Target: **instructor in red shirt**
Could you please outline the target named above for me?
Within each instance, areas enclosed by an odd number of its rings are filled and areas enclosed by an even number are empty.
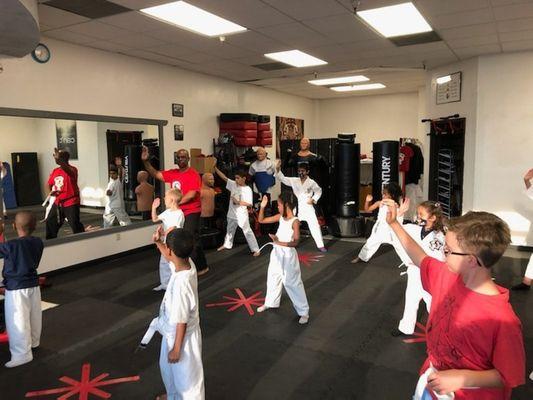
[[[84,232],[84,227],[80,220],[80,199],[78,183],[78,172],[77,168],[69,164],[70,154],[66,151],[55,148],[53,156],[58,167],[54,169],[51,173],[47,183],[52,195],[56,196],[54,204],[46,220],[46,239],[56,238],[59,230],[66,218],[72,229],[73,233],[79,233]]]
[[[183,212],[185,216],[184,228],[193,234],[195,243],[195,247],[191,257],[197,269],[199,275],[203,275],[209,270],[204,252],[201,244],[199,232],[200,227],[201,205],[200,199],[201,181],[199,173],[193,168],[189,166],[190,157],[188,151],[184,149],[177,150],[177,161],[178,169],[172,169],[161,171],[155,169],[151,164],[149,160],[149,154],[147,146],[143,148],[141,157],[147,172],[157,180],[170,184],[172,188],[179,188],[184,195],[180,203],[180,208]]]

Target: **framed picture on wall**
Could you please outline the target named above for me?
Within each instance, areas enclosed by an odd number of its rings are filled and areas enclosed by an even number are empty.
[[[176,141],[180,141],[184,140],[184,125],[174,125],[174,137]]]
[[[184,115],[184,108],[183,104],[172,103],[172,116],[177,117],[183,117]]]
[[[284,117],[276,116],[276,157],[279,158],[281,149],[280,142],[286,140],[301,140],[304,136],[304,120],[295,118]]]
[[[459,72],[453,73],[449,75],[438,77],[436,80],[436,104],[443,104],[461,101],[461,87],[462,75],[460,71]]]

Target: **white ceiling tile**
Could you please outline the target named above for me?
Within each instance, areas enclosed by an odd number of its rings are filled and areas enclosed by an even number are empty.
[[[533,25],[533,18],[524,18],[520,19],[515,19],[511,20],[499,21],[496,24],[498,32],[511,32],[523,30],[527,30],[532,29]]]
[[[335,0],[321,0],[317,1],[309,0],[261,0],[265,3],[269,4],[277,10],[292,17],[297,20],[303,20],[345,13],[348,11]]]
[[[99,49],[113,52],[117,52],[129,50],[127,49],[129,48],[123,45],[115,44],[107,40],[99,40],[101,41],[92,42],[88,44],[86,44],[86,46]]]
[[[167,28],[170,25],[145,15],[137,11],[132,11],[98,19],[99,22],[111,25],[134,32],[145,32]]]
[[[467,26],[471,26],[473,21],[477,24],[489,23],[493,21],[492,13],[489,8],[488,8],[458,13],[440,15],[431,17],[432,27],[437,30],[456,27]]]
[[[327,45],[329,46],[314,47],[305,50],[311,53],[315,56],[321,59],[327,60],[332,63],[339,61],[351,60],[362,57],[359,52],[348,51],[344,48],[339,45]]]
[[[495,19],[498,21],[513,19],[520,19],[528,17],[533,17],[533,3],[527,3],[525,4],[517,4],[506,6],[498,7],[494,7],[493,10]]]
[[[397,47],[403,49],[410,54],[421,54],[442,51],[449,51],[449,47],[447,45],[444,41],[437,41],[433,42],[414,45]]]
[[[255,31],[247,31],[239,34],[226,36],[226,43],[262,54],[286,50],[287,45]]]
[[[55,8],[41,4],[39,4],[38,8],[39,22],[51,28],[59,28],[79,23],[90,21],[90,19],[68,12]]]
[[[303,47],[307,47],[311,44],[314,46],[321,46],[335,43],[332,40],[299,23],[291,23],[282,25],[260,28],[256,30],[267,36],[275,39],[292,47],[297,49]]]
[[[162,41],[148,36],[140,33],[131,33],[126,35],[114,37],[115,38],[110,39],[113,43],[122,44],[129,47],[134,48],[140,49],[150,47],[157,47],[155,46],[166,44],[166,43]]]
[[[447,43],[454,49],[460,48],[477,46],[481,45],[496,44],[498,43],[498,34],[491,34],[489,35],[479,36],[475,36],[457,39],[447,40]]]
[[[171,65],[176,65],[181,60],[176,60],[172,58],[163,56],[146,51],[137,49],[129,49],[119,52],[122,54],[132,56],[164,64]]]
[[[194,53],[189,53],[178,56],[175,58],[194,64],[209,64],[219,60],[219,58],[210,54],[196,52]]]
[[[444,14],[459,13],[486,8],[489,6],[488,0],[419,0],[415,1],[415,5],[424,16],[429,15],[435,16]]]
[[[533,50],[533,40],[523,40],[525,41],[505,42],[501,44],[503,48],[504,52],[521,51],[529,50]]]
[[[110,39],[118,36],[122,36],[127,35],[132,33],[126,30],[109,25],[103,24],[95,20],[87,22],[70,26],[65,29],[76,33],[81,34],[99,39]]]
[[[374,39],[365,41],[361,41],[339,44],[342,48],[349,52],[356,53],[360,51],[366,50],[370,50],[380,48],[392,48],[397,47],[388,40],[384,38],[378,38]]]
[[[336,43],[343,43],[373,39],[380,36],[372,30],[353,15],[349,13],[302,21],[303,24],[322,34],[331,38]]]
[[[491,4],[495,7],[497,6],[508,5],[526,3],[533,3],[533,0],[490,0]]]
[[[466,48],[456,49],[455,52],[461,59],[465,59],[481,55],[490,54],[500,53],[501,49],[499,45],[493,45],[487,45],[471,47]]]
[[[192,54],[197,52],[193,49],[178,45],[174,44],[165,44],[165,45],[153,47],[146,48],[145,51],[147,51],[164,56],[178,58],[186,54]]]
[[[489,23],[472,25],[468,26],[452,28],[448,29],[439,29],[438,34],[445,40],[467,38],[473,36],[479,36],[495,34],[497,32],[496,25],[493,21]]]
[[[118,4],[131,9],[137,10],[150,7],[155,6],[166,3],[168,3],[172,0],[108,0],[114,3]]]
[[[533,30],[526,30],[522,31],[510,32],[500,33],[500,41],[503,42],[529,40],[533,39]],[[533,26],[530,27],[533,29]]]
[[[255,28],[294,22],[294,19],[280,12],[266,4],[258,0],[194,0],[194,5],[199,7],[247,28]]]

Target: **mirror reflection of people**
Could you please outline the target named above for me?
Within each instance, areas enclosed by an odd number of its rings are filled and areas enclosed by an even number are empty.
[[[148,183],[149,174],[145,171],[139,171],[137,175],[137,180],[139,184],[135,189],[136,198],[137,204],[137,211],[141,213],[143,220],[147,220],[151,219],[151,208],[154,197],[154,186]]]
[[[285,177],[281,170],[281,163],[279,160],[276,166],[277,174],[277,178],[284,184],[291,187],[298,201],[297,216],[299,221],[303,221],[307,222],[311,234],[318,248],[322,253],[327,251],[324,245],[321,229],[317,218],[314,206],[318,201],[322,194],[322,190],[316,182],[308,176],[309,172],[309,165],[306,163],[301,163],[298,167],[298,177]]]
[[[172,188],[177,188],[181,190],[184,195],[179,204],[185,216],[185,222],[183,228],[189,231],[194,235],[195,247],[191,257],[198,270],[198,276],[203,275],[209,271],[206,258],[203,250],[200,238],[200,227],[201,205],[200,199],[201,181],[199,173],[193,168],[189,166],[190,157],[187,150],[181,149],[177,151],[177,158],[178,168],[160,171],[154,168],[149,161],[149,152],[147,147],[143,146],[141,156],[145,169],[151,176],[160,181],[170,184]]]
[[[113,226],[115,220],[118,220],[120,226],[130,225],[131,221],[125,209],[123,194],[124,192],[121,178],[119,176],[119,171],[116,165],[111,165],[109,168],[109,182],[106,190],[107,202],[103,216],[104,224],[104,229]]]
[[[48,180],[48,189],[52,191],[51,195],[55,196],[54,204],[51,209],[46,219],[46,239],[52,239],[57,237],[60,228],[66,218],[74,234],[84,232],[84,227],[80,220],[80,194],[78,184],[78,172],[77,168],[69,164],[70,154],[66,151],[55,148],[53,155],[55,162],[59,166],[52,171]]]
[[[0,161],[0,195],[3,214],[3,219],[7,219],[8,215],[7,216],[7,211],[4,199],[3,184],[4,179],[7,175],[7,170],[4,165],[2,161]]]

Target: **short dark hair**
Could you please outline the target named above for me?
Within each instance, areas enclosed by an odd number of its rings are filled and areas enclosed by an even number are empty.
[[[383,190],[387,192],[394,201],[399,204],[403,193],[401,188],[397,182],[391,182],[383,186]]]
[[[114,172],[118,173],[118,169],[116,165],[110,165],[109,168],[109,172]]]
[[[245,168],[241,167],[236,167],[234,171],[234,176],[237,176],[246,178],[248,173],[248,172]]]
[[[298,162],[297,168],[300,169],[300,168],[306,170],[308,173],[310,169],[309,164],[308,162],[300,162],[299,164]]]
[[[190,257],[193,251],[194,245],[194,239],[192,233],[182,228],[176,228],[168,233],[166,237],[166,244],[178,258],[186,259]]]
[[[59,154],[58,158],[65,162],[68,162],[70,158],[70,153],[68,151],[64,150],[59,150]]]

